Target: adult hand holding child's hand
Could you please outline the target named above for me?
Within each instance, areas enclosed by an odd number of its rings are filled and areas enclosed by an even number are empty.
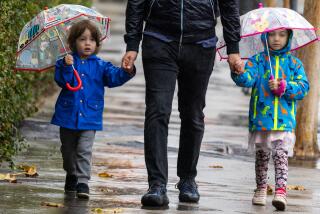
[[[244,73],[244,63],[241,59],[239,54],[229,54],[228,56],[228,60],[229,66],[232,72],[233,72],[239,75],[243,73]]]
[[[124,70],[130,74],[132,74],[134,71],[134,63],[137,57],[137,54],[139,54],[135,51],[129,51],[123,56],[122,61],[122,65],[121,65]]]

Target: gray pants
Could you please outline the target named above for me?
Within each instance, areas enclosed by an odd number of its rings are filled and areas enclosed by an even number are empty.
[[[63,159],[63,167],[67,174],[68,175],[75,175],[78,179],[78,183],[87,183],[90,178],[91,170],[92,148],[95,136],[96,131],[92,130],[74,130],[60,127],[60,139],[62,144],[61,147],[61,151]]]

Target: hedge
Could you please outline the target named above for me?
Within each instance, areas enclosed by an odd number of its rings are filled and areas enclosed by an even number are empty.
[[[25,24],[29,21],[46,6],[51,7],[62,3],[79,4],[90,7],[92,1],[84,0],[23,0],[1,0],[0,3],[0,86],[0,166],[4,163],[9,163],[13,167],[13,156],[17,154],[24,146],[23,140],[19,135],[18,127],[20,122],[26,117],[38,110],[35,106],[38,99],[46,92],[51,90],[53,82],[53,71],[40,73],[30,72],[14,72],[15,60],[15,56],[20,32]]]

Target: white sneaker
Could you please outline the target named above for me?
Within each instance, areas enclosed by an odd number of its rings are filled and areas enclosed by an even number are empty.
[[[286,198],[286,194],[281,193],[277,193],[274,195],[274,199],[272,200],[272,204],[277,210],[284,211],[286,208],[287,202]]]
[[[266,205],[267,195],[267,188],[259,188],[257,189],[256,189],[252,200],[252,204],[255,205],[265,206]]]

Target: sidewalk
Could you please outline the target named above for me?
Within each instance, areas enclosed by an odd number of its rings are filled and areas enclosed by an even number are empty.
[[[143,152],[144,95],[144,80],[140,56],[136,64],[138,72],[135,78],[123,87],[111,89],[106,89],[104,120],[104,131],[97,133],[93,154],[92,178],[90,184],[91,197],[89,201],[65,198],[63,191],[65,173],[62,168],[58,127],[49,124],[52,115],[57,94],[47,99],[40,111],[32,117],[25,119],[21,130],[30,145],[29,150],[17,157],[17,163],[23,163],[38,166],[39,178],[24,178],[18,177],[18,184],[0,182],[0,214],[33,213],[56,213],[85,214],[96,208],[110,209],[121,208],[123,213],[271,213],[275,211],[271,204],[272,196],[268,196],[268,203],[266,207],[251,206],[251,200],[255,186],[254,173],[254,159],[245,153],[247,137],[247,122],[248,100],[232,82],[226,63],[217,62],[208,88],[206,113],[206,129],[198,166],[198,173],[197,180],[201,197],[199,204],[178,203],[178,190],[174,187],[178,180],[176,173],[177,154],[179,131],[179,116],[177,108],[177,97],[174,98],[173,110],[170,123],[168,155],[169,159],[169,173],[168,194],[170,201],[169,208],[165,210],[151,210],[141,209],[140,199],[147,189],[147,173],[145,168]],[[320,213],[320,171],[313,166],[306,168],[289,166],[289,185],[301,185],[305,187],[306,191],[299,191],[289,190],[287,213]],[[111,39],[104,43],[99,56],[118,65],[125,50],[125,46],[123,41],[125,5],[120,3],[96,3],[94,8],[111,17]],[[58,208],[41,206],[41,202],[50,202],[63,204],[65,208]],[[106,172],[114,176],[110,178],[102,178],[97,175],[102,172]],[[274,184],[274,173],[270,169],[269,176],[270,184]],[[209,168],[213,165],[223,166],[223,168]],[[4,173],[6,169],[0,169],[0,173]]]

